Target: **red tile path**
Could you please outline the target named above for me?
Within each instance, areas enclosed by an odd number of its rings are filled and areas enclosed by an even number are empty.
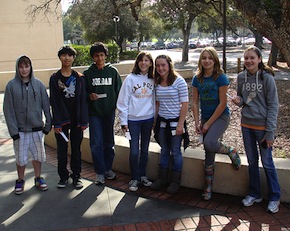
[[[177,219],[175,220],[163,220],[156,222],[130,224],[109,226],[87,227],[80,229],[75,229],[75,231],[171,231],[175,230],[218,231],[225,231],[229,230],[240,231],[290,231],[290,204],[281,203],[279,212],[275,214],[266,213],[267,202],[265,201],[247,208],[241,205],[242,198],[238,197],[220,194],[215,193],[211,201],[205,201],[201,199],[201,191],[182,187],[178,193],[174,195],[170,195],[162,191],[152,191],[145,187],[141,187],[136,194],[143,197],[152,198],[181,204],[191,206],[202,209],[208,209],[212,211],[216,211],[222,215],[215,214],[208,216],[197,216]],[[129,191],[128,184],[131,176],[118,172],[118,179],[113,181],[107,181],[106,186],[125,192]],[[82,166],[82,177],[91,181],[95,181],[95,175],[92,164],[83,161]],[[55,149],[46,146],[47,154],[47,162],[53,165],[57,165]]]

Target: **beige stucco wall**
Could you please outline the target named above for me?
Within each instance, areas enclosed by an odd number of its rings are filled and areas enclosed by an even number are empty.
[[[44,15],[41,13],[30,26],[28,22],[29,20],[26,11],[31,4],[40,5],[41,0],[21,0],[17,1],[5,0],[1,0],[0,27],[0,72],[11,71],[15,71],[15,61],[20,55],[25,54],[29,56],[32,60],[34,69],[39,69],[54,68],[59,66],[59,61],[57,55],[58,48],[63,44],[63,31],[61,18],[57,19],[55,15],[51,14],[47,15],[50,22],[43,20]],[[61,15],[61,5],[59,5],[57,9],[59,15]]]

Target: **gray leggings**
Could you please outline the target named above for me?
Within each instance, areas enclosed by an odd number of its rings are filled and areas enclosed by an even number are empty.
[[[219,153],[222,144],[220,141],[220,139],[229,125],[230,117],[229,115],[221,115],[210,127],[208,131],[204,136],[203,145],[204,143],[205,155],[205,165],[213,165],[215,160],[215,153]],[[203,124],[207,121],[206,120],[202,120],[202,124]]]

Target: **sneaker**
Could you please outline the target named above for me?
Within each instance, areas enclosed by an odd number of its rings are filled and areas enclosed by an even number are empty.
[[[150,182],[146,176],[142,176],[141,179],[141,183],[145,186],[147,187],[151,185],[152,184],[151,180]]]
[[[48,190],[48,187],[46,183],[45,182],[43,177],[38,177],[34,179],[35,185],[36,188],[42,191],[44,191]]]
[[[97,174],[96,174],[96,178],[95,183],[97,185],[104,185],[105,183],[105,179],[104,175],[99,174],[101,175]]]
[[[106,171],[105,175],[106,179],[107,179],[111,180],[116,178],[116,174],[111,170],[107,171]]]
[[[81,189],[83,186],[83,184],[81,180],[81,176],[79,175],[71,175],[72,181],[73,179],[73,184],[76,189]]]
[[[273,213],[277,213],[279,210],[280,201],[279,200],[277,201],[269,201],[268,208],[267,206],[267,211]]]
[[[67,178],[66,180],[62,179],[61,178],[57,185],[58,188],[65,188],[68,183],[68,182]]]
[[[243,205],[246,207],[252,206],[254,203],[258,203],[262,202],[262,197],[260,198],[256,198],[248,195],[248,196],[245,197],[242,201]]]
[[[138,180],[131,180],[129,183],[129,190],[134,192],[138,190],[138,182],[139,184]]]
[[[18,195],[23,193],[24,189],[25,181],[23,180],[18,180],[20,179],[16,180],[14,193]]]

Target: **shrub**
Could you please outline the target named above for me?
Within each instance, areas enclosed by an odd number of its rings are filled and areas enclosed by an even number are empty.
[[[89,53],[90,47],[90,45],[85,45],[87,46],[81,45],[72,45],[73,48],[77,51],[77,55],[73,64],[73,66],[87,66],[91,64],[92,62],[92,60]]]
[[[135,60],[140,51],[134,50],[130,51],[125,51],[120,54],[120,60]]]
[[[77,55],[75,60],[73,66],[87,66],[91,64],[92,62],[92,58],[91,58],[89,53],[91,45],[72,45],[73,48],[77,51]],[[108,48],[108,56],[105,62],[116,63],[118,59],[118,47],[116,44],[110,43],[111,44],[106,44]],[[119,60],[135,60],[139,52],[140,51],[126,51],[122,52],[119,56]]]

